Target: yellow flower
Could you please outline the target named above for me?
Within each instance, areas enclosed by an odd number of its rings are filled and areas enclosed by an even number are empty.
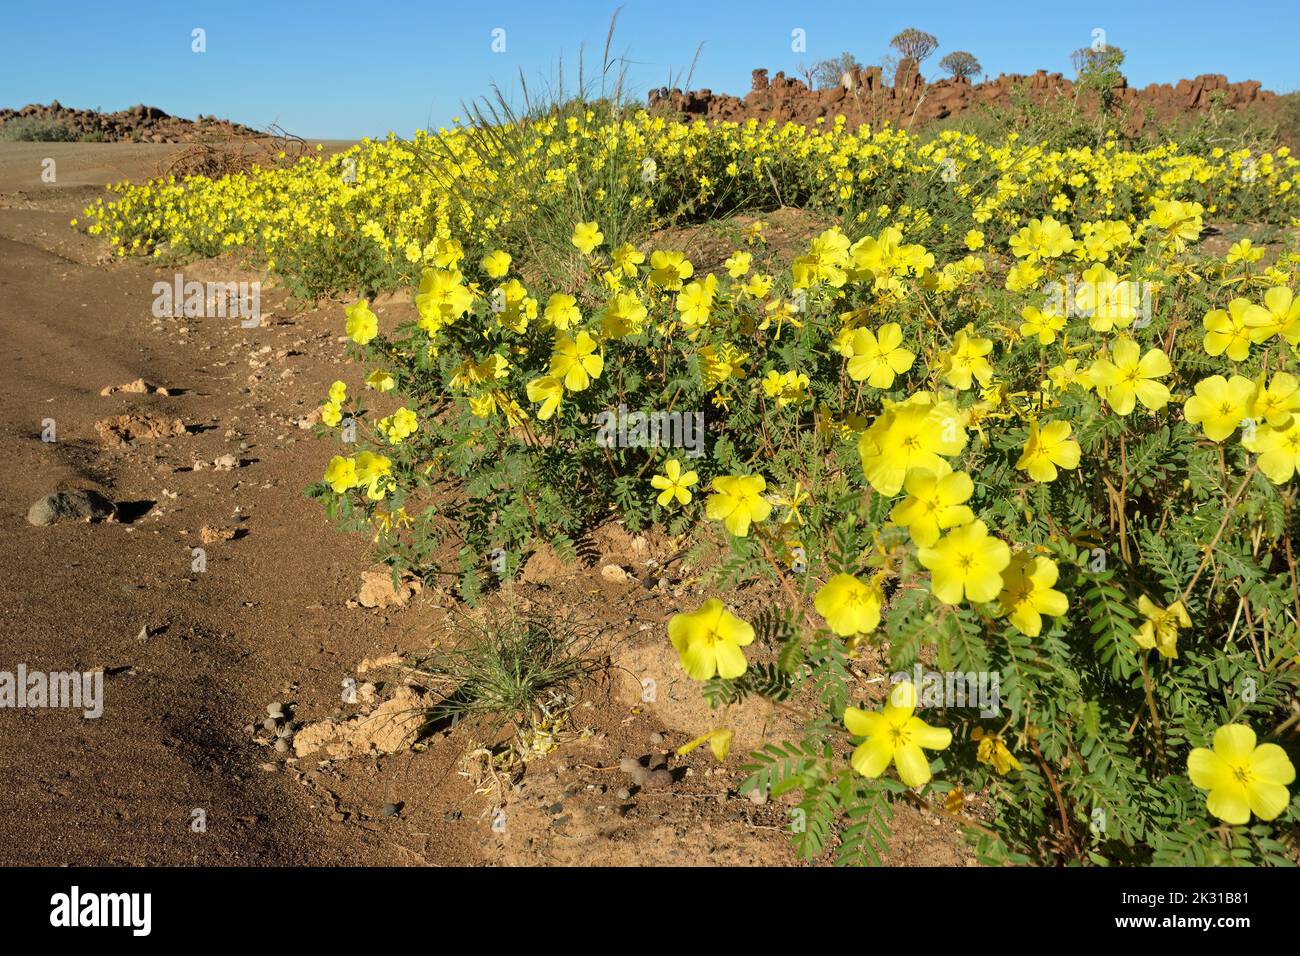
[[[1205,211],[1200,203],[1157,199],[1152,202],[1153,210],[1146,221],[1160,230],[1175,252],[1182,252],[1189,242],[1198,239],[1203,227],[1202,215]]]
[[[1166,609],[1160,607],[1144,595],[1139,598],[1138,609],[1146,619],[1134,635],[1135,642],[1143,649],[1156,649],[1164,657],[1174,659],[1178,657],[1176,644],[1179,630],[1191,627],[1191,620],[1181,601],[1175,602]]]
[[[536,414],[539,421],[547,421],[559,411],[564,392],[563,382],[559,378],[552,376],[546,376],[529,381],[526,386],[526,390],[529,401],[535,403],[541,403],[541,407]]]
[[[638,334],[642,331],[642,326],[648,312],[644,304],[634,293],[616,293],[606,304],[601,316],[601,331],[606,338],[615,339]]]
[[[1016,465],[1017,469],[1026,471],[1033,480],[1041,482],[1052,482],[1058,475],[1057,468],[1074,469],[1079,463],[1081,452],[1078,442],[1071,438],[1071,425],[1064,421],[1054,421],[1041,428],[1037,421],[1031,421],[1029,435],[1021,455]]]
[[[1258,261],[1263,257],[1265,250],[1253,246],[1252,240],[1247,238],[1238,241],[1231,246],[1225,258],[1225,263],[1232,264],[1238,262],[1252,263]]]
[[[1202,380],[1195,385],[1195,394],[1187,400],[1184,406],[1185,417],[1189,423],[1201,425],[1207,437],[1219,443],[1229,437],[1248,414],[1254,400],[1256,385],[1251,380],[1236,374],[1229,381],[1219,374]]]
[[[611,256],[615,268],[628,277],[636,275],[638,265],[645,261],[645,256],[632,243],[624,243],[613,250]]]
[[[1006,281],[1006,288],[1012,292],[1021,292],[1035,286],[1044,274],[1043,270],[1031,261],[1026,261],[1018,263],[1009,270]]]
[[[651,272],[650,279],[652,283],[665,290],[676,291],[680,290],[685,279],[690,278],[694,271],[693,265],[684,256],[683,252],[669,251],[654,251],[651,256]]]
[[[585,255],[589,255],[592,251],[604,241],[604,236],[596,222],[580,222],[575,224],[570,242]]]
[[[971,739],[978,741],[977,758],[979,762],[993,766],[999,775],[1005,775],[1012,770],[1021,770],[1022,766],[1006,746],[1000,735],[986,731],[981,727],[976,727],[971,733]]]
[[[1296,410],[1300,410],[1300,380],[1287,372],[1279,372],[1274,374],[1265,387],[1264,377],[1262,373],[1256,384],[1256,391],[1248,417],[1259,423],[1265,422],[1274,427],[1284,426]]]
[[[991,339],[971,336],[971,327],[969,325],[954,336],[952,347],[944,357],[941,369],[944,379],[959,390],[964,391],[972,387],[972,376],[979,381],[981,385],[987,385],[993,375],[993,368],[985,357],[992,351],[993,343]]]
[[[693,470],[683,473],[681,464],[676,458],[666,462],[664,474],[652,476],[651,483],[654,488],[662,490],[656,501],[662,507],[667,507],[674,499],[683,506],[692,500],[692,493],[687,489],[698,483],[698,473]]]
[[[409,409],[403,407],[394,412],[393,415],[381,419],[377,424],[378,430],[386,435],[390,443],[395,445],[400,443],[418,429],[418,419],[415,413]]]
[[[1271,821],[1284,812],[1291,799],[1287,788],[1295,779],[1295,769],[1284,750],[1275,743],[1258,744],[1254,731],[1245,724],[1228,724],[1215,731],[1213,749],[1195,748],[1188,756],[1188,775],[1193,785],[1208,792],[1206,805],[1209,813],[1230,825],[1243,825],[1249,822],[1252,813],[1261,821]]]
[[[974,514],[965,503],[973,492],[973,481],[966,472],[953,472],[947,462],[941,461],[936,471],[918,468],[911,471],[905,481],[906,498],[894,506],[890,514],[890,521],[907,528],[912,540],[920,547],[931,547],[938,541],[943,530],[964,525],[974,520]]]
[[[346,400],[346,384],[340,380],[336,380],[331,385],[328,391],[329,401],[336,405],[340,405]]]
[[[1300,470],[1300,416],[1291,415],[1282,426],[1257,425],[1253,435],[1246,435],[1242,441],[1243,447],[1259,456],[1257,460],[1259,469],[1275,484],[1279,485],[1289,481],[1294,473]]]
[[[582,317],[574,296],[561,293],[551,295],[543,312],[544,318],[557,329],[563,331],[580,322]]]
[[[1025,321],[1021,324],[1020,332],[1027,339],[1037,338],[1040,344],[1047,345],[1055,341],[1056,335],[1064,329],[1066,321],[1051,305],[1042,310],[1032,306],[1026,306],[1020,313]]]
[[[1068,608],[1068,600],[1065,594],[1052,588],[1058,579],[1059,570],[1054,562],[1043,556],[1030,556],[1022,551],[1014,555],[1002,574],[1002,592],[998,595],[1000,616],[1005,615],[1018,630],[1030,637],[1037,637],[1042,631],[1042,615],[1062,616]]]
[[[815,598],[815,608],[836,635],[847,637],[874,631],[880,622],[880,614],[884,601],[883,590],[878,577],[867,583],[849,574],[837,574],[829,579],[818,592]]]
[[[357,484],[357,477],[355,464],[351,459],[340,456],[333,456],[324,473],[324,480],[336,494],[341,494]]]
[[[432,337],[444,326],[467,312],[473,305],[474,295],[463,283],[461,274],[457,271],[430,268],[423,271],[415,302],[421,317],[417,325]]]
[[[370,310],[368,302],[363,299],[345,309],[346,319],[345,328],[347,334],[352,341],[360,345],[365,345],[375,338],[378,332],[377,316]]]
[[[1049,369],[1047,375],[1052,387],[1059,391],[1064,391],[1072,385],[1078,385],[1087,390],[1091,389],[1094,385],[1089,368],[1080,368],[1079,360],[1071,358],[1060,364]]]
[[[780,373],[770,370],[762,383],[765,394],[769,397],[776,399],[778,408],[783,408],[790,404],[802,402],[806,398],[809,379],[806,374],[791,371]]]
[[[878,778],[892,763],[896,766],[900,780],[909,787],[920,787],[933,777],[922,748],[932,750],[946,749],[951,744],[951,731],[930,726],[914,715],[916,695],[915,686],[909,682],[901,682],[894,687],[882,711],[872,712],[852,707],[845,707],[844,722],[849,733],[866,739],[853,752],[850,762],[855,771],[867,778]]]
[[[959,454],[966,446],[967,436],[961,415],[949,402],[936,402],[928,392],[921,392],[901,403],[888,403],[886,409],[859,437],[858,450],[868,482],[879,493],[891,497],[899,492],[909,471],[914,468],[923,468],[935,473],[946,463],[939,457]]]
[[[715,759],[720,763],[726,760],[733,738],[733,731],[725,728],[712,730],[677,748],[676,752],[677,756],[686,756],[704,743],[708,743]]]
[[[685,286],[676,298],[676,306],[681,315],[682,324],[688,327],[704,324],[708,321],[712,310],[717,286],[717,278],[710,274],[701,281],[693,282]]]
[[[580,331],[574,339],[561,335],[557,339],[550,363],[550,375],[563,381],[565,388],[572,392],[583,391],[589,387],[593,379],[598,378],[603,368],[603,355],[597,351],[598,344],[588,332]]]
[[[386,392],[392,390],[395,386],[395,380],[393,376],[384,370],[375,370],[366,378],[365,383],[367,387],[381,392]]]
[[[1170,390],[1156,379],[1168,374],[1172,367],[1166,354],[1160,349],[1150,349],[1143,355],[1136,341],[1127,337],[1121,337],[1114,342],[1111,359],[1100,358],[1094,363],[1090,374],[1096,386],[1116,413],[1122,416],[1130,414],[1139,400],[1147,409],[1159,410],[1169,402]]]
[[[322,422],[329,427],[334,427],[338,425],[342,419],[342,413],[341,408],[337,403],[331,402],[327,402],[320,407],[320,417]]]
[[[1279,286],[1269,289],[1265,294],[1263,307],[1259,312],[1249,311],[1246,317],[1246,323],[1251,327],[1250,335],[1253,342],[1258,343],[1266,341],[1276,335],[1282,335],[1288,343],[1294,345],[1300,343],[1300,297],[1295,297],[1289,288]]]
[[[903,339],[901,328],[898,323],[888,323],[881,326],[876,334],[865,328],[855,329],[848,341],[849,357],[846,370],[853,381],[865,381],[872,387],[882,389],[892,388],[896,375],[907,371],[912,367],[915,357],[914,353],[901,347]]]
[[[751,275],[742,288],[745,293],[757,299],[765,298],[769,293],[774,282],[774,276],[760,274]]]
[[[1010,246],[1014,256],[1032,262],[1047,258],[1055,258],[1071,251],[1075,243],[1070,228],[1048,215],[1041,220],[1033,219],[1010,240]]]
[[[1252,332],[1271,323],[1273,319],[1269,312],[1243,298],[1235,298],[1229,303],[1228,310],[1213,310],[1207,313],[1203,320],[1203,327],[1207,330],[1203,344],[1205,351],[1212,356],[1226,354],[1231,361],[1239,362],[1247,358],[1252,338]]]
[[[365,487],[367,496],[372,500],[382,500],[395,484],[391,476],[391,460],[384,456],[364,451],[357,454],[355,461],[356,486]]]
[[[1010,562],[1010,549],[1006,543],[990,535],[983,521],[977,520],[949,532],[932,547],[920,548],[917,557],[919,562],[931,572],[931,590],[940,601],[952,605],[959,604],[964,597],[971,602],[988,602],[998,597],[1003,585],[1001,573]]]
[[[725,266],[731,278],[738,279],[747,274],[751,268],[752,258],[752,254],[748,252],[736,251],[725,262]]]
[[[760,475],[746,476],[720,476],[713,479],[711,486],[714,492],[706,501],[706,515],[711,520],[721,520],[729,532],[738,537],[747,537],[751,522],[763,522],[770,514],[773,506],[761,495],[766,488],[765,479]]]
[[[735,679],[746,672],[747,662],[741,648],[751,643],[755,635],[751,625],[728,612],[722,602],[716,599],[709,599],[695,612],[675,615],[668,623],[668,633],[671,642],[679,654],[680,661],[688,676],[696,680],[708,680],[716,675],[726,679]]]
[[[486,255],[481,261],[481,265],[489,278],[498,279],[504,277],[509,270],[512,259],[510,255],[502,250],[494,250]]]
[[[985,243],[985,239],[983,233],[973,229],[966,232],[963,240],[965,245],[968,250],[975,251],[981,249]]]

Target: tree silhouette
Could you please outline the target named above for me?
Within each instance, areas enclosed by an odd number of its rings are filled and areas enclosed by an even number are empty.
[[[955,51],[943,57],[938,66],[954,77],[962,77],[969,78],[982,72],[981,64],[971,53],[964,51]]]
[[[914,60],[918,64],[930,55],[939,45],[936,37],[930,34],[915,28],[907,28],[894,37],[889,43],[905,58]]]

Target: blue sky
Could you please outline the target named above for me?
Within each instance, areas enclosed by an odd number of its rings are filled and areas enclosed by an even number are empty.
[[[0,107],[39,102],[116,110],[142,102],[178,115],[215,114],[260,127],[273,123],[310,138],[349,138],[449,124],[464,102],[489,93],[493,84],[517,90],[519,73],[534,87],[554,81],[562,61],[566,82],[575,80],[579,47],[585,43],[587,64],[597,65],[615,2],[494,0],[490,2],[294,2],[287,0],[204,2],[118,2],[67,0],[60,4],[4,0],[0,38]],[[1230,80],[1256,79],[1278,92],[1300,89],[1300,61],[1293,52],[1300,27],[1300,2],[1087,2],[985,3],[936,0],[921,4],[859,0],[796,3],[765,0],[625,0],[612,51],[629,59],[629,87],[640,94],[685,71],[703,42],[692,85],[743,95],[754,67],[784,70],[849,51],[868,64],[888,53],[888,39],[905,26],[916,26],[937,35],[941,48],[922,71],[933,77],[943,53],[962,48],[977,55],[986,72],[1070,71],[1069,52],[1090,42],[1095,27],[1128,53],[1124,70],[1132,85],[1171,81],[1201,73],[1225,73]],[[192,29],[206,30],[206,53],[191,52]],[[792,52],[791,33],[805,30],[806,52]],[[505,52],[492,52],[493,29],[504,29]]]

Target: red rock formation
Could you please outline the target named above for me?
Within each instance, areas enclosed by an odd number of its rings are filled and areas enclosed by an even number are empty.
[[[835,88],[811,91],[803,82],[779,72],[769,80],[767,70],[753,70],[751,90],[744,98],[704,90],[690,91],[662,88],[650,92],[649,106],[720,122],[754,119],[808,123],[842,114],[851,124],[892,122],[896,125],[917,125],[961,114],[982,105],[1011,106],[1017,91],[1034,103],[1047,103],[1058,97],[1074,97],[1074,83],[1060,74],[1040,70],[1028,77],[1009,73],[975,85],[963,77],[926,82],[910,59],[900,62],[892,88],[882,85],[880,66],[858,69]],[[1206,110],[1217,100],[1230,109],[1241,109],[1276,99],[1276,94],[1262,90],[1258,81],[1230,82],[1222,75],[1207,74],[1175,84],[1152,84],[1137,90],[1121,78],[1113,92],[1120,103],[1129,108],[1133,129],[1141,129],[1148,113],[1159,122],[1190,111]],[[1095,109],[1093,98],[1081,97],[1085,109]]]

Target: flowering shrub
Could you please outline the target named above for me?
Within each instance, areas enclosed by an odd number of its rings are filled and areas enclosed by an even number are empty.
[[[1207,216],[1293,218],[1297,163],[1282,149],[1243,168],[1240,156],[1104,149],[1052,153],[1010,138],[998,146],[954,135],[922,145],[901,132],[670,123],[643,115],[603,124],[571,116],[493,135],[532,144],[509,161],[460,130],[437,148],[461,156],[489,217],[411,166],[420,145],[370,144],[360,153],[374,177],[355,196],[324,171],[290,213],[274,193],[276,180],[146,186],[98,210],[98,224],[132,252],[158,241],[260,245],[278,267],[324,241],[322,220],[353,244],[373,242],[351,284],[418,275],[415,321],[384,329],[363,298],[348,309],[345,327],[368,371],[363,389],[332,388],[322,415],[327,430],[352,422],[359,443],[334,457],[315,492],[346,525],[370,528],[394,567],[426,571],[437,553],[455,552],[466,599],[544,541],[570,556],[581,532],[612,517],[726,550],[709,582],[715,596],[673,618],[665,636],[714,704],[757,695],[811,707],[802,736],[750,755],[744,788],[793,795],[792,836],[806,856],[879,862],[894,802],[907,800],[959,819],[985,862],[1290,862],[1300,810],[1285,734],[1294,724],[1300,590],[1291,542],[1300,451],[1300,302],[1294,251],[1268,264],[1247,240],[1221,258],[1200,252]],[[721,271],[704,274],[684,250],[644,243],[645,226],[764,201],[775,187],[785,200],[830,208],[840,219],[787,261],[767,248],[760,223],[743,231]],[[972,708],[933,694],[927,681],[900,681],[874,704],[850,664],[870,652],[904,673],[920,666],[993,681],[994,699]],[[725,605],[728,590],[764,586],[781,604],[748,622]],[[401,409],[376,420],[359,399],[368,389],[401,397]],[[724,757],[732,734],[721,726],[696,739]],[[178,220],[154,211],[172,205],[197,211]],[[357,217],[372,216],[377,227],[356,238]],[[209,203],[226,212],[197,225]]]

